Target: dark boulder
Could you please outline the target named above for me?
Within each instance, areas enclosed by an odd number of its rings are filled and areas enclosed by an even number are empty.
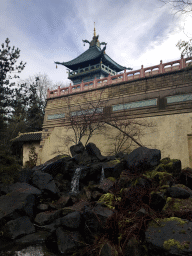
[[[161,151],[157,149],[151,149],[144,147],[139,147],[133,151],[125,158],[127,162],[127,163],[126,167],[132,172],[143,172],[156,166],[160,163],[161,155]]]
[[[35,232],[35,228],[31,222],[29,218],[30,217],[25,216],[12,220],[6,223],[6,224],[3,228],[4,236],[11,239],[14,239],[22,235],[25,235],[30,234]]]
[[[83,239],[79,232],[77,231],[72,231],[70,232],[65,230],[61,227],[60,227],[56,229],[57,243],[59,252],[65,255],[72,255],[76,249],[82,247],[83,243]]]
[[[47,211],[37,214],[35,218],[35,223],[37,223],[37,224],[42,226],[43,225],[51,223],[53,221],[61,216],[61,212],[62,212],[61,210],[57,210],[55,211]]]
[[[172,188],[167,188],[166,195],[169,197],[175,198],[186,199],[190,197],[190,193],[186,190],[181,188],[175,187],[170,187]]]
[[[40,244],[46,241],[49,236],[50,236],[50,232],[44,231],[40,231],[30,234],[24,236],[18,239],[17,238],[15,242],[16,246],[17,244],[21,246],[22,245],[24,246]]]
[[[0,221],[2,218],[6,218],[10,220],[15,219],[18,215],[18,213],[29,216],[31,219],[33,216],[33,210],[35,202],[35,196],[32,194],[23,193],[19,192],[13,192],[11,193],[0,197],[0,204],[1,208],[0,215]]]
[[[60,219],[60,225],[61,225],[67,228],[72,229],[78,229],[80,227],[81,221],[81,216],[80,212],[75,211],[75,212],[67,214],[67,215],[61,218]]]
[[[19,173],[18,182],[25,183],[29,183],[29,182],[34,171],[35,170],[32,170],[28,168],[26,168],[22,169]]]
[[[94,143],[88,143],[86,147],[86,149],[87,153],[91,156],[94,156],[98,158],[98,160],[103,161],[107,159],[107,157],[102,156],[100,151],[96,146]]]
[[[32,184],[37,187],[41,190],[46,190],[50,191],[50,192],[55,194],[59,192],[56,186],[52,176],[51,175],[47,173],[43,173],[39,171],[35,171],[33,174],[32,179]]]
[[[85,149],[85,148],[81,142],[80,142],[76,145],[74,145],[70,147],[70,150],[72,157],[76,155],[76,154],[83,153]]]
[[[8,185],[1,189],[7,194],[8,193],[17,192],[29,194],[40,195],[41,193],[41,191],[35,187],[33,187],[33,186],[23,182],[24,183],[18,182],[10,185]]]
[[[98,204],[92,210],[89,206],[85,206],[84,209],[82,216],[85,224],[84,223],[84,228],[83,232],[85,237],[85,241],[90,244],[94,242],[94,239],[95,235],[99,233],[102,229],[102,228],[106,223],[108,217],[112,216],[113,212],[113,211],[106,207],[104,207]]]

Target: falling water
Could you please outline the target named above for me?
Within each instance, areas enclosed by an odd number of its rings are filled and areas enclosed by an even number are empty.
[[[81,173],[81,168],[77,168],[75,171],[74,175],[71,182],[71,192],[74,193],[78,193],[79,191],[79,180]]]
[[[101,176],[100,180],[100,184],[101,184],[105,177],[104,172],[104,168],[102,166]]]

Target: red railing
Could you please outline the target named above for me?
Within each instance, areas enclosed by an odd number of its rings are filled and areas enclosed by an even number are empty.
[[[127,72],[124,69],[124,73],[112,76],[110,75],[107,77],[100,79],[94,79],[93,81],[87,82],[82,82],[81,84],[71,85],[71,83],[69,87],[60,88],[60,86],[55,90],[50,91],[49,88],[47,94],[47,99],[61,96],[74,93],[93,89],[108,85],[114,84],[126,81],[142,78],[173,71],[180,70],[188,66],[190,61],[191,63],[192,61],[192,57],[187,58],[183,58],[183,55],[180,60],[169,62],[163,64],[161,60],[159,65],[151,66],[152,67],[143,68],[142,64],[141,69],[133,71]]]

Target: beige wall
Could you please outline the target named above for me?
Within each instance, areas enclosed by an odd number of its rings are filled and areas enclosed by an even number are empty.
[[[135,121],[146,123],[152,123],[153,127],[148,128],[144,128],[142,132],[144,135],[141,134],[139,141],[142,145],[151,148],[161,149],[161,158],[168,157],[176,159],[180,159],[182,163],[182,168],[189,166],[189,159],[188,134],[192,133],[191,127],[192,113],[185,113],[183,114],[175,114],[171,115],[159,116],[135,119]],[[70,154],[69,147],[73,144],[69,142],[68,146],[64,146],[66,143],[66,136],[69,135],[74,138],[74,132],[68,131],[66,127],[55,127],[50,135],[46,140],[40,157],[41,159],[41,164],[52,158],[56,155],[65,153]],[[117,132],[115,128],[107,127],[106,131],[102,135],[100,132],[92,137],[89,141],[96,144],[96,145],[101,151],[103,155],[108,155],[110,151],[114,149],[113,141],[109,139],[109,136],[115,138]],[[138,146],[134,143],[132,143],[132,150]],[[86,139],[85,137],[82,141],[83,144],[85,144]],[[190,140],[191,145],[192,144],[192,140]],[[126,145],[130,145],[127,142]],[[191,149],[190,155],[192,151]]]
[[[33,142],[31,143],[27,142],[29,143],[24,143],[23,146],[23,166],[25,166],[26,162],[29,161],[29,155],[30,147],[31,145],[35,146],[35,151],[38,155],[39,151],[40,142]]]
[[[51,158],[59,154],[65,153],[69,153],[69,148],[72,144],[66,145],[65,137],[68,135],[73,137],[73,133],[67,128],[70,124],[67,115],[68,104],[73,111],[78,111],[80,106],[84,109],[90,102],[97,107],[98,100],[102,100],[104,105],[104,111],[110,114],[115,120],[124,119],[132,119],[142,121],[152,122],[153,127],[149,128],[143,128],[141,132],[140,141],[145,147],[161,149],[162,158],[167,157],[181,159],[183,168],[189,166],[189,157],[192,157],[192,141],[188,134],[191,134],[192,100],[181,102],[167,103],[168,96],[187,94],[191,94],[192,68],[189,69],[177,71],[121,83],[99,89],[89,90],[85,92],[81,92],[50,99],[47,102],[45,112],[40,150],[37,164],[42,164]],[[113,151],[114,147],[114,142],[109,137],[116,138],[117,130],[108,126],[104,134],[94,135],[90,140],[98,146],[104,156]],[[157,105],[153,106],[130,109],[123,111],[113,111],[112,108],[115,105],[140,101],[150,100],[151,99],[157,99]],[[48,119],[48,116],[66,113],[66,118]],[[132,149],[138,147],[133,142]],[[86,137],[81,141],[85,144]],[[130,131],[134,131],[135,127]]]

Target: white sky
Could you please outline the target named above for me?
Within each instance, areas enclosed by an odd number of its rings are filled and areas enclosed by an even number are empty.
[[[38,73],[47,74],[53,83],[68,82],[67,77],[66,68],[60,65],[56,68],[54,61],[65,62],[73,59],[88,49],[88,45],[83,46],[82,39],[92,40],[93,35],[94,21],[96,24],[96,32],[99,36],[100,42],[106,42],[107,46],[106,53],[115,61],[121,65],[133,68],[133,70],[140,69],[142,64],[146,67],[159,64],[161,59],[164,62],[173,61],[179,59],[181,54],[176,45],[179,40],[188,40],[192,35],[190,31],[192,22],[192,16],[188,15],[175,14],[176,11],[172,9],[170,5],[165,5],[158,0],[83,0],[0,0],[0,44],[4,43],[7,36],[10,40],[10,46],[18,47],[21,51],[19,62],[23,61],[28,63],[20,75],[20,79],[25,79]]]

